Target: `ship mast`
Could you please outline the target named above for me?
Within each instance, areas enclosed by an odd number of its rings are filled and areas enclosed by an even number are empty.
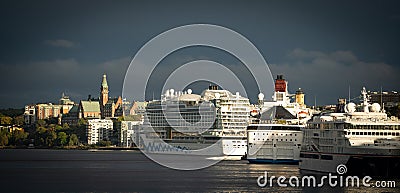
[[[363,89],[361,92],[361,93],[363,97],[363,102],[364,112],[367,112],[365,113],[369,112],[369,108],[368,110],[369,105],[368,101],[367,92],[364,86]]]

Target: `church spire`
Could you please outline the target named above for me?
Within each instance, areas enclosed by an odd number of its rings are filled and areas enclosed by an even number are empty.
[[[106,78],[106,74],[103,74],[102,85],[101,83],[102,88],[108,88],[107,79]]]
[[[100,103],[101,107],[104,107],[105,105],[108,101],[108,93],[109,93],[107,81],[106,76],[106,74],[103,74],[102,82],[101,84],[100,99]]]

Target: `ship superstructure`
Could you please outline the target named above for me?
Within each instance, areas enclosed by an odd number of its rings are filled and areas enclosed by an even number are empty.
[[[307,127],[303,129],[304,133],[304,139],[301,154],[300,169],[324,172],[336,172],[336,167],[340,164],[344,164],[347,166],[349,173],[359,174],[382,175],[400,175],[400,121],[395,117],[388,117],[378,103],[369,104],[367,93],[364,87],[361,93],[363,99],[362,104],[358,106],[353,103],[346,104],[344,113],[331,113],[315,116],[307,123]]]
[[[233,94],[226,90],[220,90],[215,86],[210,86],[208,90],[203,91],[201,95],[192,94],[191,90],[184,92],[176,92],[172,89],[166,91],[161,100],[152,101],[147,105],[145,123],[143,124],[149,126],[154,130],[153,137],[159,137],[169,145],[181,150],[200,150],[206,148],[211,144],[215,144],[220,147],[221,155],[236,156],[238,159],[247,153],[246,129],[249,122],[250,106],[249,99],[240,95],[239,93]],[[158,148],[158,151],[173,151],[177,149],[165,148]],[[145,146],[147,142],[143,142]]]
[[[259,114],[252,114],[258,117],[257,119],[253,119],[253,123],[248,126],[248,149],[247,160],[251,163],[275,163],[298,164],[299,160],[301,145],[303,139],[303,135],[301,128],[305,127],[305,121],[310,118],[310,110],[305,107],[304,100],[304,93],[300,89],[295,93],[296,100],[292,103],[290,98],[294,95],[289,94],[287,88],[287,81],[283,79],[283,75],[278,75],[275,81],[275,91],[273,97],[273,101],[264,101],[264,96],[261,92],[258,96],[258,102]]]

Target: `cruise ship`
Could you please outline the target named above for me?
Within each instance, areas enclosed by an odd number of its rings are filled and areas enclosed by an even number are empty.
[[[248,127],[248,152],[247,159],[249,163],[286,164],[298,164],[299,160],[300,150],[303,137],[302,130],[300,129],[306,125],[300,125],[276,122],[274,123],[270,123],[250,124]]]
[[[321,114],[312,118],[304,129],[304,137],[303,144],[300,156],[300,162],[299,166],[301,170],[308,170],[320,172],[328,172],[335,173],[338,165],[343,164],[347,166],[347,174],[378,176],[400,176],[400,121],[395,117],[388,117],[378,103],[369,104],[366,88],[362,88],[361,95],[363,100],[361,105],[357,106],[353,103],[346,104],[344,108],[345,112]]]
[[[188,154],[200,155],[221,156],[225,159],[239,159],[247,153],[247,137],[246,129],[249,123],[250,106],[249,99],[242,96],[238,93],[234,94],[226,90],[219,90],[217,86],[210,86],[207,90],[203,91],[201,95],[193,94],[190,89],[184,92],[179,91],[177,92],[172,89],[167,90],[160,100],[156,100],[149,102],[147,106],[145,119],[140,140],[141,147],[146,151],[151,153]]]
[[[278,75],[275,81],[275,91],[271,101],[265,101],[262,92],[258,96],[258,106],[255,110],[260,113],[251,114],[257,116],[249,126],[247,131],[248,135],[248,149],[247,160],[251,163],[263,163],[298,164],[299,160],[301,145],[303,139],[303,135],[301,128],[305,128],[305,122],[310,118],[311,110],[307,108],[304,103],[304,93],[300,88],[295,95],[288,94],[288,82],[284,79],[282,75]],[[295,96],[295,101],[291,103],[291,97]]]

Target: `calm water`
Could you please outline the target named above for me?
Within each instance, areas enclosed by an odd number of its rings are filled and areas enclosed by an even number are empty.
[[[223,161],[209,168],[193,171],[179,171],[166,168],[155,163],[139,152],[133,151],[100,151],[94,152],[82,150],[0,150],[0,192],[7,192],[324,192],[400,192],[399,188],[378,189],[374,188],[332,188],[328,187],[316,188],[271,187],[259,188],[255,180],[267,170],[270,175],[291,177],[292,175],[301,176],[297,166],[275,165],[261,165],[249,164],[245,161]],[[396,185],[400,186],[399,179]]]

